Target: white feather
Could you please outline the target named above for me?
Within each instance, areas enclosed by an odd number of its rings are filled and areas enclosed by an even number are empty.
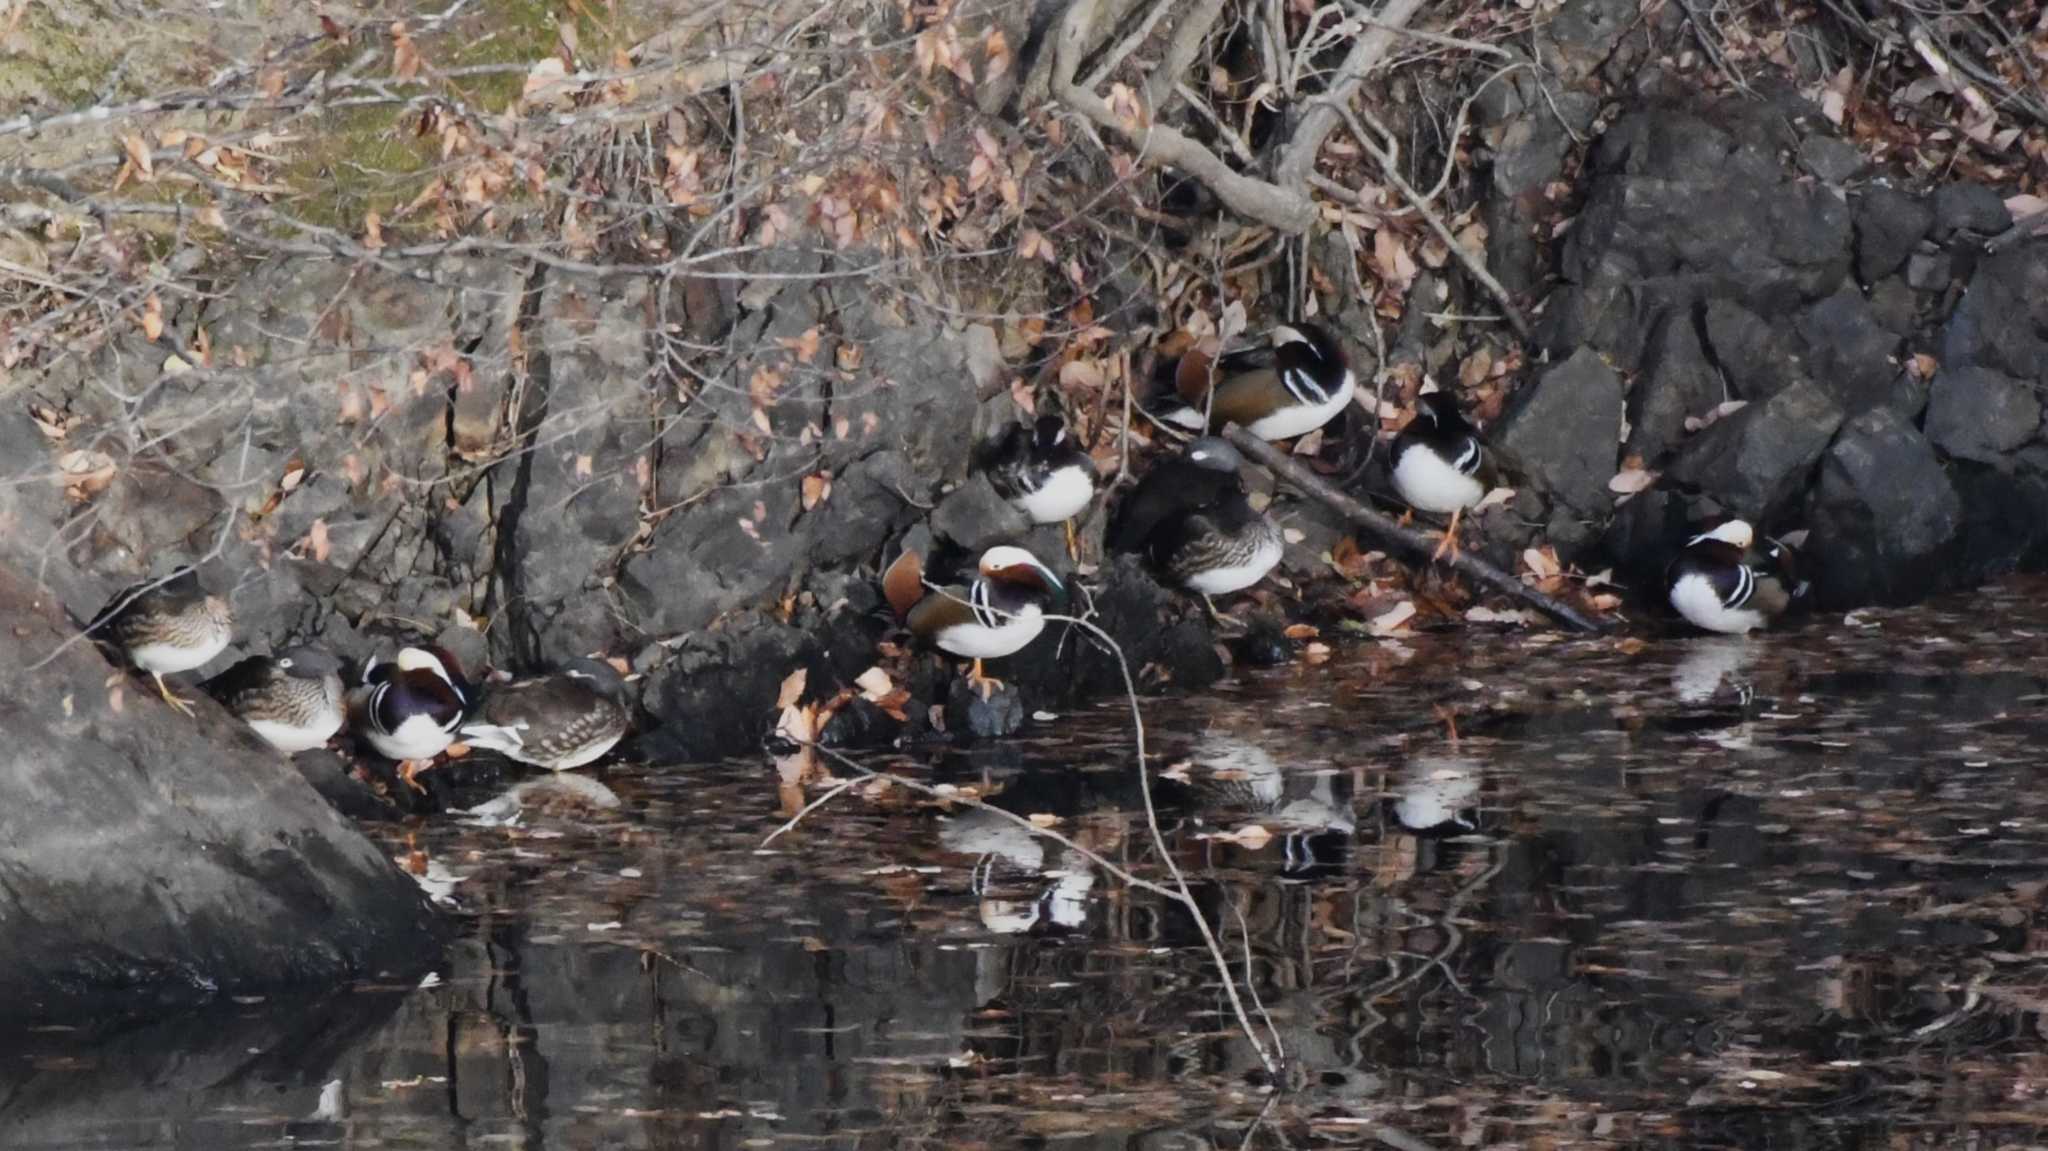
[[[413,760],[430,759],[438,755],[454,742],[454,732],[437,724],[429,715],[417,714],[406,718],[395,731],[387,732],[379,730],[372,724],[363,732],[368,741],[381,755],[396,760]]]
[[[941,649],[958,656],[975,659],[999,658],[1019,651],[1039,635],[1044,627],[1043,612],[1036,604],[1029,604],[993,627],[977,623],[955,624],[938,632],[933,641]]]
[[[1034,523],[1047,524],[1063,522],[1082,511],[1094,496],[1095,480],[1092,467],[1084,465],[1072,465],[1053,472],[1044,485],[1035,491],[1019,496],[1014,502]]]
[[[1742,634],[1762,626],[1765,621],[1763,614],[1752,608],[1730,608],[1724,603],[1710,578],[1698,572],[1691,572],[1680,577],[1670,588],[1669,599],[1674,609],[1685,619],[1703,630],[1726,634]]]
[[[170,674],[192,670],[204,666],[227,649],[231,637],[224,628],[202,648],[191,648],[167,644],[146,643],[131,648],[128,652],[133,665],[142,671],[157,674]]]
[[[1322,403],[1309,405],[1295,404],[1255,421],[1247,429],[1261,440],[1273,441],[1294,438],[1321,427],[1343,410],[1351,401],[1356,389],[1355,376],[1347,370],[1335,391]]]
[[[1278,532],[1263,537],[1258,547],[1246,562],[1232,566],[1207,570],[1189,577],[1185,582],[1189,589],[1200,594],[1212,596],[1232,593],[1251,586],[1259,581],[1278,564],[1283,552],[1283,545]]]
[[[1461,472],[1434,452],[1416,445],[1404,452],[1393,472],[1393,482],[1402,499],[1418,511],[1434,514],[1447,514],[1476,505],[1485,495],[1485,486],[1475,477]]]
[[[282,752],[291,754],[324,746],[339,730],[344,720],[338,707],[310,726],[263,719],[249,719],[247,724],[255,733]]]
[[[1198,432],[1205,430],[1206,426],[1202,411],[1194,407],[1181,406],[1165,408],[1158,416],[1163,422],[1186,429]]]
[[[516,757],[523,749],[523,738],[521,733],[527,725],[523,723],[515,725],[499,725],[480,722],[472,722],[461,727],[460,734],[465,741],[478,747]]]

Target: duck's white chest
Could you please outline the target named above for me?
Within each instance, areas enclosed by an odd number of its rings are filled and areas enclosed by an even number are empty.
[[[1484,486],[1476,477],[1459,471],[1433,451],[1417,445],[1404,452],[1393,471],[1393,482],[1402,499],[1418,511],[1434,514],[1447,514],[1476,505],[1485,495]]]
[[[203,666],[224,652],[229,645],[230,639],[225,628],[203,646],[195,647],[148,643],[138,645],[130,649],[130,658],[135,667],[145,672],[160,674],[169,674],[193,670]]]
[[[1338,414],[1352,401],[1356,388],[1355,375],[1347,370],[1330,398],[1318,404],[1294,405],[1252,422],[1247,429],[1261,440],[1274,441],[1293,438],[1322,427]]]
[[[1742,634],[1762,626],[1764,619],[1762,613],[1750,608],[1729,608],[1722,600],[1711,579],[1699,573],[1687,573],[1673,583],[1669,593],[1669,600],[1675,610],[1689,622],[1704,630],[1725,634]]]
[[[1019,496],[1015,504],[1035,523],[1046,524],[1063,522],[1081,512],[1093,497],[1095,486],[1092,468],[1075,465],[1062,468],[1052,473],[1045,485],[1035,491]]]
[[[936,646],[954,655],[972,659],[998,658],[1012,654],[1026,646],[1042,632],[1045,624],[1042,610],[1032,603],[993,626],[976,623],[957,624],[940,631],[934,639]]]

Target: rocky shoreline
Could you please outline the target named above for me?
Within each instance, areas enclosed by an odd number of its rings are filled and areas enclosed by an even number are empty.
[[[50,913],[77,901],[1,882],[24,1003],[51,1005],[80,988],[167,981],[190,989],[416,970],[432,931],[416,893],[288,773],[212,714],[194,731],[129,690],[88,644],[39,665],[62,641],[61,609],[83,619],[117,587],[198,560],[203,584],[235,605],[238,656],[315,642],[354,662],[407,641],[438,643],[472,667],[534,670],[600,651],[636,672],[637,755],[664,764],[756,753],[777,726],[788,677],[804,670],[803,702],[836,707],[819,738],[850,746],[1006,734],[1029,716],[1122,691],[1116,660],[1077,635],[1036,645],[997,669],[1014,689],[987,700],[962,691],[948,662],[883,649],[891,627],[876,575],[899,550],[1022,541],[1047,558],[1064,550],[1057,528],[1031,529],[967,466],[971,445],[1014,418],[1035,385],[1069,389],[1107,476],[1145,466],[1143,425],[1114,426],[1156,340],[1142,285],[1104,276],[1089,307],[1057,314],[1089,357],[1056,360],[1022,327],[955,315],[936,282],[880,289],[859,271],[880,256],[854,248],[824,255],[793,241],[749,262],[668,277],[458,255],[400,274],[334,258],[223,259],[166,269],[205,290],[165,295],[150,328],[107,328],[49,365],[15,367],[0,418],[0,598],[19,658],[4,671],[8,771],[46,781],[47,811],[23,802],[7,815],[23,876],[71,875],[108,836],[102,809],[60,794],[104,786],[150,835],[230,848],[216,875],[190,875],[195,906],[226,908],[219,922],[138,891],[123,913],[160,926],[149,964],[71,937],[96,921]],[[1492,179],[1478,208],[1486,262],[1534,322],[1529,347],[1501,327],[1429,320],[1491,306],[1450,264],[1418,274],[1390,340],[1334,234],[1314,244],[1316,309],[1385,392],[1330,429],[1316,464],[1341,478],[1431,378],[1459,390],[1513,477],[1514,496],[1471,520],[1465,545],[1494,564],[1574,588],[1610,569],[1632,623],[1658,617],[1656,578],[1696,522],[1735,513],[1774,533],[1800,530],[1822,608],[1902,602],[2048,563],[2048,241],[2017,228],[2000,191],[1962,182],[1908,191],[1801,95],[1700,98],[1625,34],[1636,5],[1586,2],[1544,27],[1556,94],[1513,76],[1474,97]],[[1289,529],[1282,582],[1259,592],[1246,634],[1226,636],[1129,558],[1104,558],[1099,507],[1081,525],[1086,612],[1121,645],[1142,690],[1200,690],[1241,666],[1296,658],[1290,622],[1365,633],[1388,606],[1428,595],[1426,626],[1447,626],[1473,599],[1381,558],[1336,514],[1265,479],[1258,494]],[[422,803],[316,753],[299,766],[321,795],[353,815],[406,814]],[[854,687],[879,662],[908,695],[885,706]],[[1375,452],[1351,492],[1387,503],[1385,452]],[[228,792],[264,797],[249,817],[196,813]],[[100,741],[105,762],[75,763],[81,731]],[[76,952],[79,967],[39,968],[44,949]],[[1251,301],[1253,326],[1279,318],[1277,301]],[[288,845],[276,856],[250,838],[266,825]],[[271,932],[276,948],[241,948],[250,932]]]

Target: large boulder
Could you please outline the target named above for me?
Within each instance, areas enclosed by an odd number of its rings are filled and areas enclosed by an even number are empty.
[[[1948,585],[1952,576],[1945,561],[1964,519],[1962,503],[1932,446],[1910,423],[1881,407],[1850,420],[1827,453],[1808,510],[1818,598],[1823,605],[1848,606],[1871,602],[1908,602]]]
[[[141,682],[125,682],[90,643],[83,642],[49,590],[0,565],[0,633],[10,657],[0,663],[0,776],[7,797],[0,816],[0,1016],[35,1017],[74,1012],[110,996],[136,1005],[186,1002],[299,985],[325,988],[367,977],[414,979],[438,956],[438,928],[416,885],[329,807],[287,761],[209,701],[190,718],[173,713]]]
[[[1850,212],[1838,195],[1821,185],[1802,181],[1780,159],[1799,144],[1784,112],[1763,105],[1729,102],[1697,110],[1658,106],[1629,114],[1607,132],[1593,151],[1591,192],[1565,242],[1559,269],[1567,285],[1546,311],[1540,338],[1554,351],[1589,343],[1609,353],[1621,369],[1635,370],[1655,315],[1713,298],[1731,298],[1764,315],[1784,313],[1833,293],[1852,265]]]
[[[1899,270],[1932,225],[1935,212],[1925,201],[1902,191],[1881,185],[1873,185],[1862,192],[1853,202],[1852,212],[1856,237],[1856,270],[1859,281],[1872,285]]]
[[[1667,473],[1671,480],[1713,496],[1730,510],[1753,520],[1767,519],[1796,496],[1844,418],[1841,407],[1815,384],[1801,380],[1760,403],[1751,403],[1699,434],[1682,449]]]
[[[1950,456],[1990,462],[2032,440],[2041,425],[2041,402],[2032,387],[1988,368],[1964,367],[1941,372],[1932,383],[1924,430],[1929,441]]]
[[[1492,442],[1528,482],[1582,514],[1604,513],[1612,503],[1606,485],[1616,472],[1623,408],[1622,386],[1618,375],[1592,349],[1582,349],[1521,390],[1492,433]]]
[[[1977,267],[1965,295],[1946,327],[1938,358],[1945,367],[1983,366],[2048,388],[2048,239],[2038,239],[2008,247],[1983,260]]]
[[[1625,449],[1654,465],[1685,439],[1687,417],[1705,417],[1726,398],[1720,372],[1706,354],[1696,324],[1687,312],[1666,314],[1651,339],[1643,370],[1629,391],[1627,406],[1629,434]]]

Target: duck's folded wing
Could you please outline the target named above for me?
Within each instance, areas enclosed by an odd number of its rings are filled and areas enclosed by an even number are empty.
[[[969,601],[969,589],[962,586],[947,586],[941,590],[929,593],[908,613],[906,624],[914,634],[926,638],[934,637],[950,627],[975,624],[978,620]]]

